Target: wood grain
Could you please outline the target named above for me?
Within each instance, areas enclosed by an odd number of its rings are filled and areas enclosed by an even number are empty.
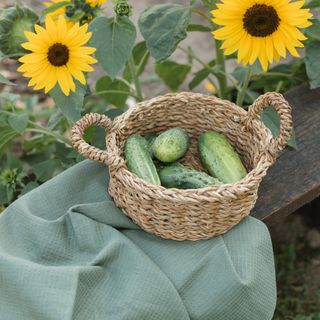
[[[282,153],[274,166],[270,168],[259,189],[259,198],[251,214],[260,219],[272,224],[272,220],[281,220],[286,216],[290,214],[316,198],[320,196],[320,89],[314,90],[310,90],[307,84],[304,85],[290,91],[285,95],[292,107],[294,124],[299,151],[287,148]]]

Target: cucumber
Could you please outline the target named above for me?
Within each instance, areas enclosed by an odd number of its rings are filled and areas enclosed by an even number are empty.
[[[197,189],[207,187],[213,185],[222,184],[222,182],[217,179],[210,176],[206,173],[187,168],[180,164],[172,164],[172,165],[164,167],[159,170],[159,175],[161,182],[162,186],[169,188],[188,189]]]
[[[174,128],[166,131],[162,133],[157,137],[153,143],[152,148],[153,153],[156,158],[161,161],[167,163],[173,162],[179,159],[185,154],[189,147],[189,137],[186,131],[180,128]]]
[[[232,183],[236,182],[240,180],[248,174],[238,155],[230,144],[225,136],[217,132],[212,131],[208,131],[201,134],[198,141],[198,149],[200,156],[202,162],[204,166],[212,176],[217,177],[221,181],[225,183]]]
[[[155,140],[158,136],[158,134],[156,133],[149,133],[144,137],[146,140],[148,145],[148,149],[152,158],[154,158],[154,153],[153,155],[152,147]]]
[[[126,141],[124,148],[124,154],[127,166],[129,170],[140,178],[147,182],[157,185],[161,185],[161,183],[155,166],[150,155],[148,148],[148,144],[146,139],[137,134],[133,134]]]

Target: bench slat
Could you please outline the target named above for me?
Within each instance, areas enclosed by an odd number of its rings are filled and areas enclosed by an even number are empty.
[[[310,90],[307,84],[306,84],[290,91],[285,95],[293,110],[293,119],[299,151],[296,151],[288,148],[282,152],[275,165],[270,168],[259,189],[259,197],[255,207],[252,212],[253,216],[271,223],[275,218],[284,217],[292,213],[307,203],[320,196],[320,89]]]

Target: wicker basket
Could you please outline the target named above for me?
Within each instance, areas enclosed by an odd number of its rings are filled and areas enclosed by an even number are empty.
[[[117,118],[112,122],[107,116],[89,113],[76,123],[72,130],[71,137],[74,148],[85,157],[108,165],[110,175],[109,192],[120,209],[144,230],[167,239],[182,240],[194,240],[205,239],[225,233],[249,214],[256,201],[259,184],[269,168],[274,162],[279,151],[285,147],[291,135],[292,127],[291,108],[280,93],[268,93],[258,98],[247,112],[233,103],[215,97],[194,93],[183,92],[176,94],[169,94],[139,103]],[[225,135],[238,152],[249,173],[246,177],[236,183],[191,190],[169,189],[147,183],[128,171],[123,155],[123,147],[126,140],[133,133],[145,134],[149,132],[160,132],[173,127],[180,127],[186,130],[191,138],[191,147],[181,162],[187,166],[203,171],[197,152],[197,140],[202,131],[215,130]],[[271,105],[280,115],[280,134],[275,140],[259,118],[260,110]],[[101,150],[86,143],[83,138],[84,130],[94,125],[105,128],[107,150]]]

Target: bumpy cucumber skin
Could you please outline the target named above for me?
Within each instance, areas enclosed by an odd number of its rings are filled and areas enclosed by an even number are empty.
[[[204,166],[213,177],[217,177],[221,181],[225,183],[232,183],[236,182],[240,180],[248,174],[238,155],[229,142],[225,136],[217,132],[213,131],[208,131],[201,134],[198,141],[198,149],[200,156],[202,162]]]
[[[157,170],[153,162],[148,149],[148,144],[146,140],[139,135],[135,134],[129,137],[126,142],[124,148],[124,154],[127,166],[129,170],[140,178],[147,182],[157,185],[161,185],[160,179],[158,175]]]
[[[155,157],[159,160],[166,163],[174,162],[180,158],[185,154],[189,147],[189,137],[186,131],[180,128],[172,128],[160,134],[155,140],[152,146],[152,150]]]
[[[152,147],[155,140],[158,136],[158,134],[156,133],[149,133],[144,137],[146,140],[148,145],[148,149],[152,158],[156,158],[155,157],[153,153]]]
[[[217,179],[210,176],[206,173],[187,168],[182,165],[173,164],[169,166],[164,167],[159,170],[159,175],[161,182],[162,186],[169,188],[188,189],[197,189],[207,187],[213,185],[222,184],[222,182]]]

